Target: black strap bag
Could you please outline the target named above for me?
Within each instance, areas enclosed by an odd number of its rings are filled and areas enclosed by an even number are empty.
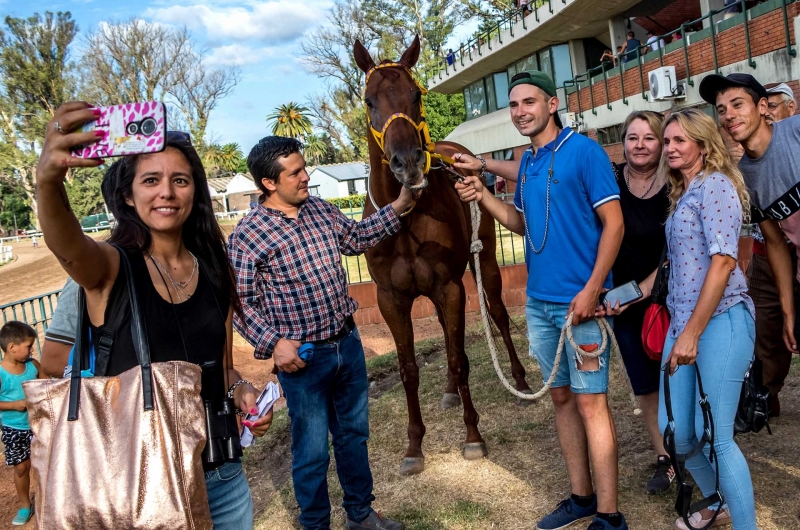
[[[772,434],[769,422],[769,390],[763,384],[763,367],[760,359],[756,358],[751,364],[744,378],[737,412],[734,423],[734,434],[753,432],[757,433],[766,427],[769,434]]]

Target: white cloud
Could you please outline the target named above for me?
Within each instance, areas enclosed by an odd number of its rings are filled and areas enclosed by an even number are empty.
[[[297,39],[306,31],[324,19],[331,0],[313,0],[305,2],[294,0],[274,0],[267,2],[259,2],[249,6],[242,5],[225,7],[207,5],[199,3],[185,6],[177,5],[161,8],[149,8],[146,12],[146,16],[154,21],[184,25],[193,30],[204,30],[209,40],[213,42],[246,41],[268,44],[283,43]]]
[[[274,48],[264,47],[257,48],[239,44],[232,44],[213,48],[204,61],[208,66],[243,66],[252,64],[256,64],[273,57],[275,53]]]

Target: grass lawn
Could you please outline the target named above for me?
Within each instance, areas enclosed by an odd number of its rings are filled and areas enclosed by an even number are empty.
[[[480,428],[491,454],[484,460],[466,462],[459,452],[465,433],[460,408],[443,411],[439,406],[446,379],[443,339],[417,342],[417,351],[421,369],[420,395],[427,433],[423,446],[426,456],[426,471],[414,477],[400,477],[397,471],[407,443],[405,395],[396,372],[396,358],[392,353],[367,362],[371,386],[370,413],[371,426],[370,459],[375,481],[375,508],[394,518],[404,520],[409,530],[444,530],[533,528],[536,522],[570,492],[553,424],[553,407],[547,399],[524,409],[515,405],[515,399],[499,386],[480,327],[468,330],[467,349],[471,364],[471,388],[476,408],[481,415]],[[774,437],[763,433],[740,436],[737,440],[749,461],[755,490],[760,530],[800,529],[800,458],[797,451],[800,425],[800,359],[795,356],[791,373],[782,394],[783,415],[773,422]],[[620,504],[631,529],[672,529],[674,495],[646,496],[645,485],[653,471],[654,457],[641,419],[634,415],[621,365],[616,358],[612,363],[610,402],[616,423],[620,453]],[[274,530],[296,528],[297,511],[290,478],[289,421],[285,409],[278,412],[270,432],[245,454],[245,463],[256,505],[256,528]],[[343,529],[342,493],[332,460],[328,480],[333,512],[332,528]],[[524,320],[518,318],[515,337],[518,351],[525,352],[528,344],[520,333],[525,327]],[[527,361],[530,385],[538,388],[541,378],[533,362]]]

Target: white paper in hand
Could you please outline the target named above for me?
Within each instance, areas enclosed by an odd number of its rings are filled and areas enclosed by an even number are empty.
[[[280,394],[279,386],[273,382],[269,382],[264,389],[258,399],[257,402],[258,413],[250,418],[254,421],[265,416],[279,398]],[[241,438],[241,447],[246,448],[252,444],[254,437],[248,428],[244,426]]]

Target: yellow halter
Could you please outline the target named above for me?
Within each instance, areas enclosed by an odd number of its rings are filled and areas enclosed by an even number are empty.
[[[431,168],[432,158],[438,159],[448,164],[453,164],[454,160],[444,155],[435,152],[435,143],[431,141],[429,129],[427,124],[424,104],[420,100],[420,110],[421,120],[418,124],[410,117],[403,113],[393,113],[384,124],[380,132],[373,127],[368,108],[366,113],[368,126],[379,147],[384,154],[383,163],[389,163],[385,156],[385,135],[390,125],[397,120],[404,120],[410,123],[415,129],[424,152],[426,160],[423,173],[427,174]],[[401,68],[407,72],[423,95],[427,94],[427,90],[417,81],[407,66],[400,63],[392,62],[387,62],[375,66],[367,72],[365,82],[365,90],[372,74],[377,70],[385,68]]]

